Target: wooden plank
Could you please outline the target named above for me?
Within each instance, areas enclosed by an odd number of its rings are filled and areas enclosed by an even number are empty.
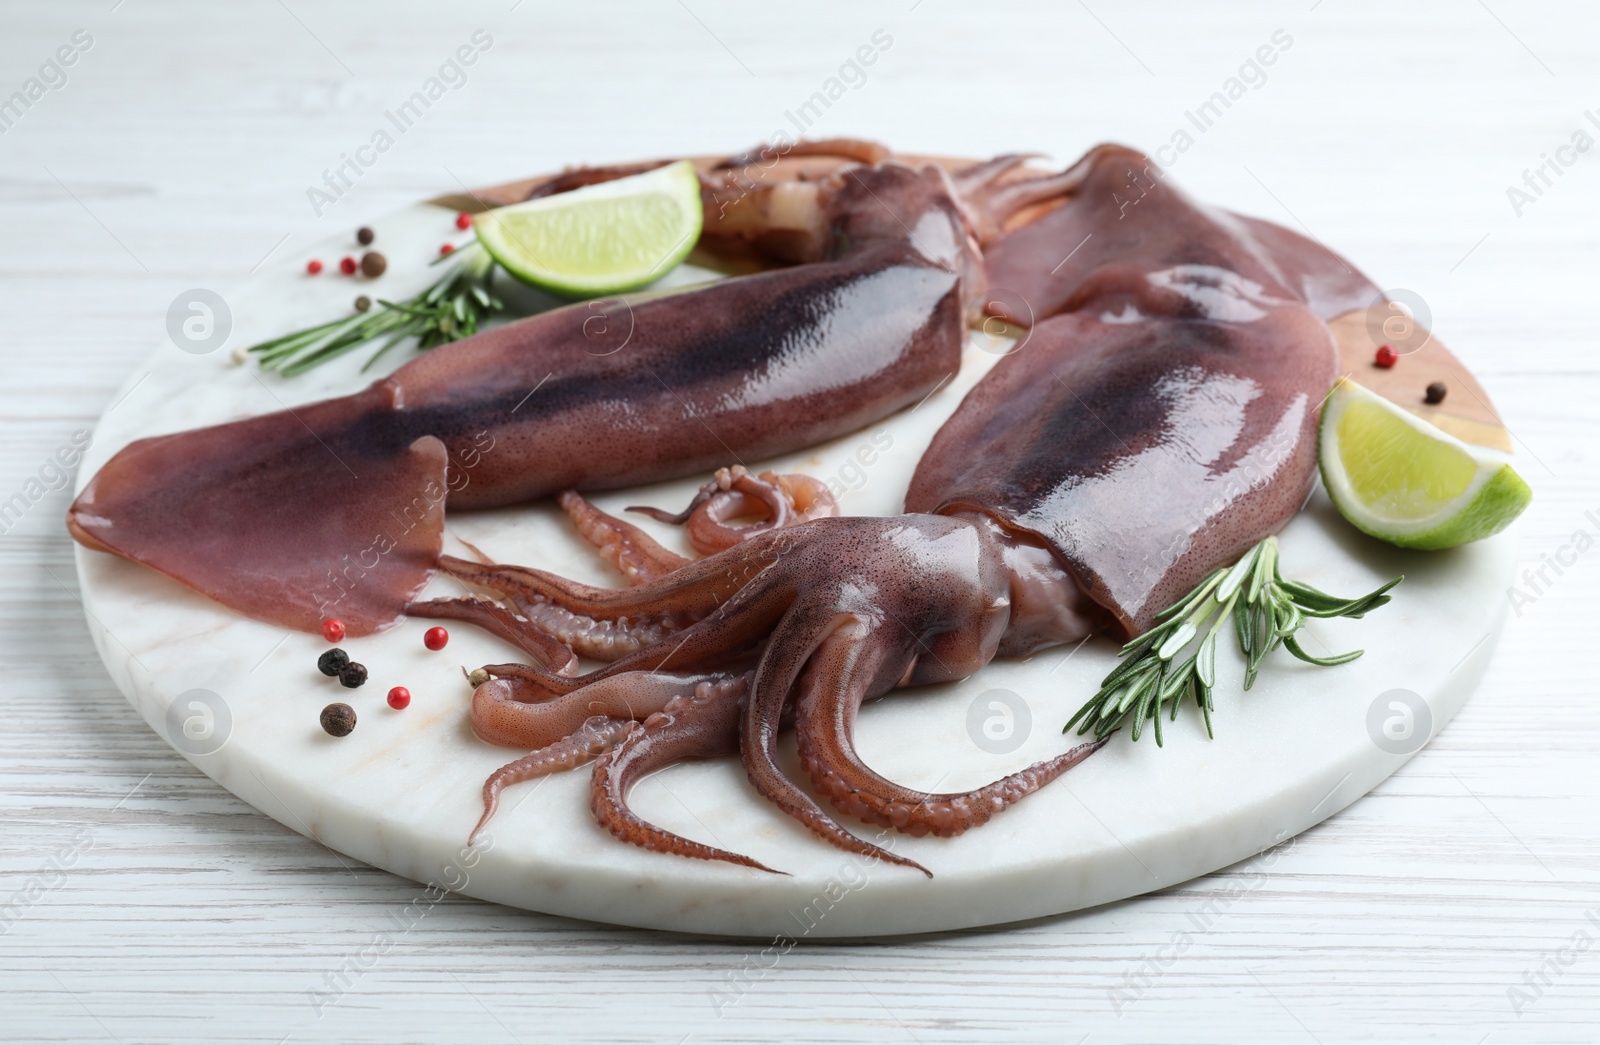
[[[1469,369],[1431,332],[1419,329],[1399,341],[1399,360],[1388,368],[1376,363],[1378,349],[1392,340],[1373,336],[1375,331],[1381,334],[1383,317],[1366,310],[1344,314],[1330,323],[1340,348],[1342,373],[1464,441],[1512,453],[1512,441],[1486,391]],[[1446,385],[1446,397],[1437,404],[1426,403],[1427,386],[1437,381]]]
[[[803,8],[689,4],[438,6],[355,7],[136,0],[118,5],[11,4],[0,40],[0,96],[8,95],[81,24],[97,43],[0,142],[0,312],[0,495],[9,496],[74,429],[95,418],[163,331],[165,307],[181,289],[236,283],[287,233],[275,257],[301,262],[316,242],[421,197],[565,163],[754,144],[786,120],[881,25],[895,44],[816,124],[816,133],[880,133],[901,146],[975,154],[1037,146],[1063,163],[1105,136],[1155,148],[1183,127],[1196,139],[1172,170],[1197,195],[1313,233],[1375,274],[1426,294],[1439,333],[1489,389],[1536,496],[1521,529],[1528,567],[1554,557],[1600,508],[1600,414],[1591,302],[1599,206],[1592,149],[1517,217],[1505,189],[1582,125],[1585,103],[1560,90],[1590,66],[1600,13],[1575,3],[1490,6],[1345,0],[1289,8],[1181,3],[1046,5],[991,19],[933,1],[878,9],[824,0]],[[734,1042],[752,1041],[939,1042],[1591,1042],[1598,1036],[1600,948],[1562,956],[1599,902],[1600,702],[1581,650],[1600,610],[1600,558],[1586,552],[1515,614],[1482,687],[1453,723],[1394,778],[1266,865],[1260,860],[1136,901],[1008,929],[864,945],[803,943],[774,963],[747,943],[621,931],[451,898],[401,934],[394,924],[421,887],[347,862],[245,806],[170,751],[114,692],[84,631],[58,495],[0,538],[0,903],[38,878],[50,883],[0,938],[0,1036],[38,1042]],[[333,206],[314,216],[305,193],[481,24],[495,33],[494,49]],[[1186,118],[1281,25],[1295,44],[1204,134]],[[59,876],[48,867],[86,829],[91,842]],[[331,977],[348,982],[319,1012],[311,998]],[[358,955],[387,931],[389,946],[364,968]]]

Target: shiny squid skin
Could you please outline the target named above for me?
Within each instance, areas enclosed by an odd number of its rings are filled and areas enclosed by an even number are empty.
[[[1234,561],[1263,537],[1280,529],[1301,507],[1315,477],[1317,409],[1336,375],[1337,354],[1331,333],[1304,305],[1281,299],[1234,299],[1238,307],[1260,311],[1260,317],[1244,323],[1183,314],[1202,307],[1176,291],[1110,295],[1090,308],[1044,321],[978,384],[933,440],[911,483],[906,502],[908,511],[979,511],[1049,544],[1080,590],[1110,613],[1108,632],[1127,639],[1148,629],[1156,615],[1222,563]],[[1197,295],[1225,294],[1208,268],[1182,287]],[[1138,308],[1142,319],[1106,322],[1128,308]]]
[[[1085,284],[1105,269],[1130,263],[1147,272],[1182,265],[1209,265],[1228,270],[1301,302],[1324,321],[1373,304],[1381,290],[1353,265],[1318,242],[1276,224],[1201,204],[1184,194],[1149,156],[1127,146],[1105,144],[1095,147],[1059,177],[1072,185],[1070,201],[984,246],[984,267],[991,287],[997,290],[990,312],[1024,325],[1082,307]]]
[[[1049,544],[1081,590],[1110,613],[1112,631],[1125,639],[1148,629],[1155,615],[1209,573],[1282,527],[1301,507],[1314,479],[1318,409],[1337,372],[1337,345],[1315,305],[1342,312],[1341,297],[1369,302],[1364,278],[1325,249],[1277,227],[1203,207],[1160,178],[1129,185],[1130,172],[1153,168],[1143,155],[1119,146],[1100,146],[1075,165],[1081,176],[1070,203],[991,246],[988,260],[993,281],[1030,278],[1035,327],[970,393],[925,451],[907,494],[907,511],[980,511]],[[1051,257],[1042,240],[1047,233],[1082,247],[1040,279],[1024,260]],[[1258,228],[1276,229],[1268,243],[1255,235]]]
[[[806,446],[858,428],[918,400],[957,371],[964,336],[967,235],[941,172],[887,165],[849,171],[848,183],[813,201],[836,232],[825,257],[797,267],[736,277],[670,296],[637,301],[589,302],[538,315],[429,352],[358,394],[230,424],[141,440],[123,449],[90,481],[68,514],[69,530],[85,546],[135,559],[253,618],[306,631],[337,615],[356,636],[393,624],[427,579],[441,547],[443,510],[508,505],[570,488],[605,489],[704,472],[726,462],[730,450],[758,458]],[[895,220],[854,210],[895,207]]]
[[[590,302],[515,323],[418,358],[390,378],[401,388],[403,424],[411,433],[454,429],[462,445],[486,427],[496,443],[449,505],[467,509],[521,502],[567,489],[611,489],[712,470],[727,459],[729,445],[755,457],[768,456],[850,431],[916,400],[958,367],[962,330],[955,278],[901,244],[878,244],[833,262],[724,280],[692,292],[626,305]]]
[[[1096,749],[1083,746],[967,793],[931,795],[905,788],[872,771],[853,749],[853,720],[862,703],[901,686],[963,678],[998,656],[1019,656],[1096,632],[1133,635],[1195,581],[1283,525],[1300,506],[1313,480],[1317,410],[1336,373],[1336,346],[1320,312],[1333,306],[1340,260],[1291,235],[1259,240],[1246,223],[1196,205],[1166,183],[1153,184],[1133,211],[1112,202],[1121,171],[1142,156],[1107,145],[1070,170],[1070,198],[1038,222],[990,243],[988,276],[1001,287],[1027,274],[1030,297],[996,293],[992,312],[1023,302],[1029,334],[970,392],[924,453],[899,518],[827,518],[772,532],[624,591],[605,593],[535,577],[540,595],[596,623],[658,622],[679,614],[673,633],[630,644],[626,655],[593,674],[567,679],[539,666],[490,666],[546,695],[649,691],[653,671],[708,672],[730,657],[759,654],[737,713],[738,750],[748,777],[760,793],[835,847],[926,870],[845,830],[778,767],[777,738],[792,712],[802,766],[819,792],[845,814],[912,834],[958,835],[1046,784]],[[676,757],[706,757],[728,749],[726,734],[704,729],[671,749]],[[641,845],[716,860],[697,842],[657,834]],[[731,581],[738,589],[706,614],[707,592]],[[623,789],[612,778],[608,793],[615,809]]]

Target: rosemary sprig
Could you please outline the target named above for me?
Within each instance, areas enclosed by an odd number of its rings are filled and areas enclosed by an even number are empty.
[[[1079,724],[1079,735],[1093,729],[1097,739],[1131,722],[1132,738],[1138,740],[1147,718],[1153,720],[1156,743],[1162,745],[1162,713],[1170,703],[1170,718],[1174,721],[1183,698],[1192,696],[1204,715],[1208,736],[1213,736],[1211,721],[1216,673],[1216,650],[1222,630],[1231,622],[1247,662],[1243,689],[1250,690],[1266,657],[1281,645],[1300,660],[1322,666],[1342,665],[1363,655],[1361,650],[1325,658],[1312,656],[1296,641],[1295,634],[1308,618],[1359,617],[1391,601],[1387,592],[1403,579],[1402,575],[1363,597],[1347,600],[1281,577],[1276,537],[1268,536],[1233,566],[1219,568],[1181,600],[1158,614],[1156,626],[1123,647],[1118,666],[1103,679],[1099,692],[1066,723],[1064,734]]]
[[[389,350],[409,337],[417,337],[419,349],[430,349],[476,333],[480,324],[506,307],[490,288],[496,262],[487,252],[475,244],[438,260],[452,262],[445,275],[415,297],[398,303],[379,298],[381,309],[340,319],[257,344],[247,350],[257,355],[262,369],[280,372],[286,377],[302,373],[381,337],[387,338],[361,368],[365,371]]]

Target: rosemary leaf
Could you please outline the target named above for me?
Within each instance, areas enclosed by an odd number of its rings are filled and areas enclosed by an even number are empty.
[[[1192,619],[1186,621],[1163,642],[1156,655],[1162,660],[1169,660],[1192,640],[1197,631],[1196,622]]]
[[[1246,600],[1250,604],[1256,604],[1268,579],[1273,574],[1276,561],[1275,549],[1276,543],[1268,544],[1263,542],[1255,558],[1254,567],[1251,574],[1249,591]]]
[[[1217,600],[1221,602],[1231,598],[1236,593],[1246,577],[1248,576],[1259,553],[1260,545],[1240,559],[1229,572],[1219,587],[1217,593]]]
[[[1147,718],[1153,720],[1156,744],[1163,745],[1163,711],[1175,719],[1180,704],[1191,696],[1203,715],[1208,737],[1214,736],[1212,724],[1216,678],[1216,654],[1222,630],[1230,624],[1246,661],[1242,688],[1249,691],[1269,655],[1280,646],[1305,663],[1329,667],[1347,663],[1363,655],[1361,650],[1320,659],[1307,653],[1295,636],[1310,618],[1359,617],[1390,602],[1389,591],[1404,578],[1398,578],[1355,600],[1341,598],[1282,577],[1277,540],[1270,535],[1232,566],[1218,569],[1183,597],[1157,615],[1155,627],[1122,646],[1117,666],[1103,678],[1099,691],[1068,720],[1062,732],[1094,730],[1099,738],[1129,724],[1135,741],[1140,737]],[[1206,629],[1198,644],[1193,640]]]
[[[418,295],[404,301],[378,300],[380,310],[328,322],[253,345],[247,350],[256,355],[262,368],[290,377],[323,364],[378,339],[385,339],[363,366],[363,372],[375,364],[385,353],[408,338],[416,338],[419,350],[427,350],[476,333],[481,324],[506,307],[490,290],[496,262],[482,248],[470,247],[448,256],[452,264],[442,276]]]
[[[1291,635],[1284,639],[1284,646],[1292,655],[1305,662],[1320,666],[1335,666],[1356,660],[1364,654],[1364,650],[1356,650],[1347,653],[1326,658],[1318,658],[1307,653]]]
[[[1158,703],[1163,703],[1171,698],[1175,705],[1178,701],[1179,690],[1185,688],[1193,676],[1195,668],[1195,661],[1191,659],[1169,669],[1169,677],[1160,684]]]
[[[1158,672],[1150,683],[1141,687],[1139,698],[1135,707],[1132,722],[1132,732],[1136,737],[1141,731],[1143,723],[1150,715],[1152,701],[1156,701],[1157,713],[1154,717],[1159,721],[1159,694],[1162,688],[1162,675]]]
[[[1202,684],[1208,688],[1215,686],[1215,661],[1217,641],[1217,632],[1214,627],[1202,642],[1196,657],[1196,664],[1197,674]]]

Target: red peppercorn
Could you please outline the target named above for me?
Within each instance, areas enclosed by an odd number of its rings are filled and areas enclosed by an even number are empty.
[[[1389,345],[1383,345],[1377,351],[1375,357],[1375,365],[1381,368],[1391,368],[1398,362],[1399,354]]]
[[[402,686],[395,686],[388,692],[387,701],[390,707],[397,710],[402,710],[410,704],[411,696],[408,689]]]
[[[312,259],[306,263],[306,272],[310,275],[316,275],[321,273],[324,267],[322,261],[316,259]]]
[[[323,637],[329,642],[336,643],[344,639],[346,632],[346,627],[340,619],[330,619],[323,622],[321,629]]]
[[[446,243],[439,247],[439,254],[442,256],[448,255],[454,252],[455,248],[452,244]]]
[[[437,651],[442,649],[446,646],[449,636],[446,628],[436,626],[427,630],[424,636],[424,645],[430,650]]]
[[[352,275],[357,271],[358,263],[354,257],[346,256],[340,260],[339,266],[342,273],[346,275]]]
[[[455,224],[458,229],[465,230],[472,226],[472,219],[470,215],[464,212],[458,214],[455,220]]]

